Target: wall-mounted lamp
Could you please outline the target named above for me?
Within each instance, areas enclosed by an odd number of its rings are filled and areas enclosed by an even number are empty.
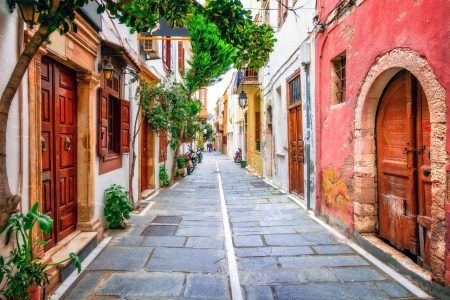
[[[112,77],[112,76],[115,71],[113,66],[111,62],[111,58],[107,58],[106,60],[106,64],[103,68],[103,70],[104,76],[106,80],[110,80]]]
[[[240,109],[245,109],[247,106],[248,101],[248,97],[244,90],[242,90],[238,97],[239,105],[242,108]]]
[[[39,12],[37,10],[37,1],[35,0],[8,0],[9,8],[10,6],[11,11],[13,10],[16,4],[19,6],[20,13],[24,22],[25,22],[31,27],[37,24],[39,16]]]

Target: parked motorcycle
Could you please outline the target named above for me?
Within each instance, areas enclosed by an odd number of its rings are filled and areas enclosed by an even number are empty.
[[[237,150],[234,156],[234,162],[237,163],[241,163],[242,161],[242,152],[241,148],[238,148],[238,152]]]
[[[201,163],[203,158],[202,151],[204,150],[200,147],[198,147],[197,150],[197,155],[196,153],[197,157],[198,163]]]

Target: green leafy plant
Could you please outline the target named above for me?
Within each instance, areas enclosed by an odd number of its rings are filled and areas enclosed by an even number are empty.
[[[177,165],[179,169],[185,168],[187,163],[187,158],[185,156],[181,155],[177,157]]]
[[[123,187],[119,185],[114,184],[106,189],[105,194],[105,203],[104,212],[106,220],[108,223],[108,228],[113,229],[124,229],[126,226],[125,220],[130,219],[130,213],[133,211],[134,207],[129,201],[129,194]]]
[[[169,176],[168,176],[166,167],[163,164],[159,169],[159,176],[160,184],[163,186],[168,186],[170,185],[170,181]]]
[[[33,228],[37,222],[39,230],[43,231],[47,236],[50,235],[53,225],[53,221],[48,215],[38,212],[38,203],[35,203],[28,214],[13,214],[8,220],[4,228],[0,233],[5,233],[7,241],[12,244],[12,249],[8,258],[0,257],[0,283],[4,281],[4,286],[0,289],[0,294],[7,299],[28,299],[28,288],[32,286],[38,286],[42,287],[50,282],[46,272],[49,267],[63,264],[71,260],[75,262],[78,272],[81,272],[81,264],[78,256],[74,253],[70,253],[68,258],[54,263],[45,263],[39,257],[34,257],[33,253],[38,246],[45,246],[47,242],[40,240],[33,242],[32,237]]]

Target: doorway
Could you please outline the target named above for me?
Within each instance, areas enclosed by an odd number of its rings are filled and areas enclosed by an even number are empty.
[[[141,191],[142,193],[148,190],[155,188],[154,165],[154,159],[155,155],[154,150],[154,133],[145,120],[144,119],[141,128]]]
[[[42,59],[41,70],[41,145],[42,167],[42,211],[54,220],[54,225],[51,234],[45,237],[47,244],[44,249],[47,250],[76,230],[77,220],[76,181],[76,152],[77,146],[76,127],[77,105],[75,72],[51,59],[46,57]]]
[[[379,226],[378,231],[379,236],[398,249],[411,256],[416,262],[425,267],[429,266],[430,262],[431,226],[432,222],[431,213],[431,178],[430,135],[431,129],[429,108],[423,89],[417,79],[409,72],[405,70],[398,73],[387,85],[382,95],[378,109],[376,123],[377,169],[378,182],[377,189]]]

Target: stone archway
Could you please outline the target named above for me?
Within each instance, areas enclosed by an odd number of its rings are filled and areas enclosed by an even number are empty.
[[[427,61],[412,49],[395,49],[377,58],[363,81],[358,96],[355,112],[354,135],[354,154],[355,160],[354,173],[355,187],[354,216],[355,230],[360,233],[372,233],[376,231],[378,219],[377,212],[376,157],[375,127],[378,104],[383,91],[387,84],[399,71],[406,69],[414,75],[423,87],[428,103],[430,111],[431,131],[432,195],[432,211],[433,225],[431,243],[431,270],[435,281],[443,282],[445,270],[445,212],[444,207],[447,194],[447,183],[446,165],[447,161],[446,146],[446,138],[447,126],[445,116],[446,110],[445,91],[439,82]]]

